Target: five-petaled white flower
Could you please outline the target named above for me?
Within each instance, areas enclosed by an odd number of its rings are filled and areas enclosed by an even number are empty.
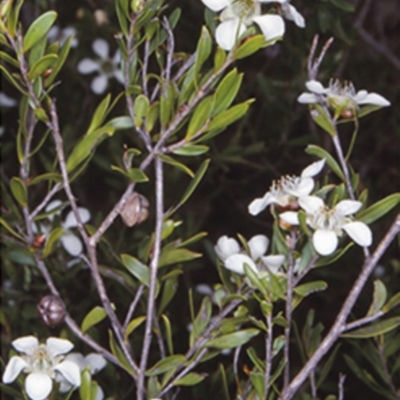
[[[61,235],[60,240],[65,250],[72,256],[76,257],[82,253],[83,247],[81,240],[71,231],[71,228],[74,228],[78,226],[78,224],[72,209],[67,215],[64,221],[61,222],[61,225],[65,232]],[[49,215],[48,219],[52,222],[54,215],[60,212],[60,210],[56,211],[63,203],[59,200],[54,200],[48,204],[45,210],[46,212],[50,212],[54,210],[54,214]],[[78,212],[81,220],[83,224],[89,221],[91,217],[90,213],[87,209],[82,207],[78,207]],[[48,237],[51,231],[51,226],[44,224],[40,224],[40,232]],[[34,230],[37,231],[36,227]]]
[[[2,380],[6,384],[12,383],[19,375],[22,371],[27,374],[25,381],[25,390],[30,399],[35,400],[45,400],[51,392],[53,384],[52,380],[56,378],[60,374],[72,386],[80,386],[81,382],[81,377],[78,365],[71,361],[64,360],[63,354],[67,353],[73,348],[73,344],[68,340],[52,337],[48,338],[45,344],[40,344],[35,336],[27,336],[16,339],[12,343],[13,347],[23,355],[11,357],[5,369]]]
[[[280,10],[284,17],[295,22],[299,27],[305,27],[304,19],[293,6],[289,4],[289,0],[202,0],[203,3],[214,12],[221,12],[220,17],[221,22],[218,26],[215,33],[217,42],[220,47],[228,51],[233,48],[237,40],[245,31],[248,26],[254,23],[258,24],[267,42],[284,36],[285,26],[283,18],[279,15],[265,14],[263,15],[261,11],[261,3],[280,3]]]
[[[253,271],[257,273],[260,278],[267,276],[269,271],[276,274],[286,258],[282,255],[273,255],[265,256],[269,245],[269,239],[263,235],[255,235],[248,241],[249,255],[242,252],[238,242],[234,239],[223,236],[219,238],[215,247],[215,250],[218,256],[226,268],[238,274],[244,274],[244,265],[247,264]],[[268,266],[268,270],[264,268]]]
[[[105,91],[108,84],[108,80],[111,78],[115,78],[122,84],[124,80],[122,71],[119,67],[121,57],[118,49],[113,58],[109,59],[109,45],[104,39],[96,39],[92,45],[92,49],[99,57],[98,59],[94,60],[86,58],[80,61],[77,67],[78,71],[82,74],[89,74],[97,71],[99,75],[91,81],[91,88],[94,93],[101,94]]]
[[[342,84],[337,80],[331,80],[328,88],[324,88],[322,84],[314,79],[306,83],[306,87],[312,93],[302,93],[298,98],[298,102],[305,104],[313,104],[318,103],[321,96],[327,104],[345,118],[353,118],[359,105],[364,105],[368,104],[383,107],[390,106],[390,102],[382,96],[376,93],[369,93],[365,90],[356,91],[353,84],[350,82],[346,82]]]
[[[65,361],[69,361],[74,363],[78,366],[81,373],[85,368],[89,368],[92,376],[101,370],[106,366],[106,361],[102,355],[95,353],[91,353],[84,357],[81,353],[74,352],[69,354],[65,357]],[[60,382],[60,392],[67,392],[73,387],[67,379],[66,381],[63,377],[59,377],[58,381]],[[95,400],[101,400],[104,398],[104,394],[102,388],[97,385],[97,391],[96,395]]]
[[[324,159],[311,164],[303,170],[300,176],[283,176],[278,181],[274,181],[271,186],[269,191],[261,198],[257,198],[251,202],[248,208],[250,215],[257,215],[267,207],[272,204],[276,204],[281,207],[286,208],[284,207],[298,208],[298,198],[308,196],[314,188],[314,181],[312,177],[316,175],[321,171],[325,164],[325,160]]]
[[[321,198],[314,196],[308,196],[299,199],[299,204],[306,213],[307,219],[307,223],[314,231],[312,239],[313,245],[315,249],[319,254],[324,256],[332,254],[336,249],[338,245],[338,239],[344,231],[359,245],[365,247],[370,246],[372,242],[372,233],[369,227],[365,223],[353,220],[350,216],[358,211],[362,207],[362,202],[351,200],[342,200],[331,209],[326,206]],[[299,225],[298,212],[288,211],[278,215],[282,220],[291,225]]]

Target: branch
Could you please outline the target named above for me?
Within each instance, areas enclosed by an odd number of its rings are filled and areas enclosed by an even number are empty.
[[[338,339],[346,325],[346,321],[363,288],[374,268],[385,251],[400,231],[400,214],[398,214],[385,236],[381,241],[372,255],[365,260],[360,273],[337,316],[333,325],[311,358],[310,358],[297,375],[291,382],[287,389],[282,393],[281,400],[291,400],[295,394],[311,372],[314,370],[323,357],[331,348]]]

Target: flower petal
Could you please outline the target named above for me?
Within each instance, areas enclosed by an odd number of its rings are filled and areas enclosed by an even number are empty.
[[[73,233],[69,232],[65,232],[61,237],[60,239],[65,250],[72,256],[76,257],[80,254],[81,254],[83,250],[83,246],[79,238],[74,235]]]
[[[319,229],[314,232],[313,237],[313,244],[315,249],[319,254],[324,256],[332,254],[336,250],[338,243],[338,238],[336,234],[332,231]]]
[[[85,357],[85,360],[86,364],[90,366],[91,374],[95,374],[101,370],[106,366],[106,361],[104,357],[99,354],[95,353],[91,353]]]
[[[109,46],[107,42],[103,39],[97,39],[93,42],[92,47],[93,50],[100,58],[104,59],[103,60],[108,58],[109,52]]]
[[[350,215],[355,213],[362,207],[362,203],[358,201],[352,200],[342,200],[335,206],[335,210],[338,215],[345,216]]]
[[[284,17],[289,20],[293,21],[298,27],[304,28],[305,26],[305,21],[303,16],[299,13],[295,7],[287,3],[284,3],[284,5],[282,9],[284,14]]]
[[[391,104],[387,99],[386,99],[382,96],[376,93],[369,93],[365,98],[359,101],[356,100],[358,104],[370,104],[379,106],[383,107],[392,105]]]
[[[285,222],[291,225],[297,225],[299,224],[298,213],[293,211],[289,211],[279,214],[279,218],[280,218]]]
[[[228,6],[230,4],[230,0],[202,0],[203,4],[210,9],[215,12],[217,12]]]
[[[210,296],[212,296],[214,292],[213,291],[210,285],[202,283],[195,286],[195,291],[200,294]]]
[[[4,371],[2,379],[3,383],[8,384],[14,381],[18,376],[23,369],[28,365],[26,361],[22,358],[18,356],[13,356],[8,362]]]
[[[72,211],[70,211],[67,216],[63,224],[64,229],[67,229],[75,227],[78,225],[76,220],[75,215]],[[82,223],[84,224],[90,220],[91,216],[90,212],[86,208],[80,207],[78,207],[78,213],[80,217]]]
[[[18,351],[22,353],[28,354],[32,354],[34,350],[36,350],[39,345],[39,342],[37,338],[33,336],[26,336],[17,339],[12,342],[13,347]]]
[[[223,261],[225,261],[228,257],[232,255],[240,252],[240,247],[238,243],[235,239],[231,238],[229,238],[225,235],[218,239],[217,244],[214,248],[216,252],[218,257]]]
[[[80,386],[81,382],[81,377],[80,370],[78,365],[71,361],[63,361],[54,367],[54,370],[60,372],[65,379],[74,386]]]
[[[250,255],[253,260],[257,260],[267,252],[267,249],[269,244],[269,240],[267,236],[263,235],[255,235],[249,240],[248,244],[250,252]]]
[[[306,93],[302,93],[297,99],[298,102],[302,104],[311,104],[318,103],[318,99],[315,95],[315,94],[304,92]]]
[[[317,212],[322,208],[324,207],[324,203],[322,199],[318,197],[314,196],[306,196],[299,199],[299,203],[302,209],[303,208],[308,214],[313,214]]]
[[[34,372],[29,374],[26,378],[25,383],[25,389],[30,399],[35,400],[43,400],[47,398],[50,393],[52,389],[52,379],[47,374],[40,372]]]
[[[9,107],[15,107],[18,103],[16,100],[6,95],[5,93],[1,92],[0,93],[0,107],[8,108]]]
[[[283,36],[285,32],[285,24],[283,18],[278,15],[262,15],[260,16],[256,16],[251,19],[258,25],[262,32],[266,40],[266,41],[270,41],[274,39],[277,39]]]
[[[81,60],[78,65],[77,68],[78,72],[80,72],[82,74],[89,74],[93,72],[97,71],[101,68],[100,67],[99,63],[95,61],[88,58],[84,58],[86,59]]]
[[[312,177],[318,174],[323,168],[325,164],[325,159],[322,159],[322,160],[315,162],[311,164],[304,169],[301,174],[301,177],[304,178]]]
[[[349,223],[342,226],[342,228],[351,238],[354,241],[359,245],[365,247],[369,247],[372,243],[372,233],[370,228],[366,224],[359,221],[355,221]]]
[[[115,70],[114,71],[113,76],[121,83],[123,84],[124,82],[124,77],[123,73],[121,69],[117,69]]]
[[[69,340],[53,337],[49,337],[46,341],[46,349],[49,355],[53,356],[52,357],[69,352],[74,346]]]
[[[103,400],[104,398],[104,393],[102,389],[98,384],[96,387],[96,390],[97,388],[95,400]]]
[[[236,273],[240,274],[244,274],[244,264],[246,264],[257,273],[258,273],[257,267],[256,266],[253,260],[248,256],[244,254],[234,254],[226,259],[224,264],[226,268]]]
[[[64,361],[69,361],[75,363],[82,371],[87,365],[85,359],[85,358],[81,353],[77,352],[72,352],[74,353],[70,353],[65,357]]]
[[[243,34],[246,28],[244,24],[241,23],[239,19],[231,19],[224,21],[218,25],[215,32],[216,40],[219,46],[223,49],[228,51],[232,49],[234,46],[238,37]]]
[[[285,256],[280,254],[278,255],[271,255],[262,257],[263,262],[273,273],[277,273],[279,269],[282,265],[285,260]]]
[[[319,94],[323,94],[327,93],[328,89],[324,88],[322,84],[318,81],[314,80],[309,80],[311,81],[306,82],[306,86],[308,90],[314,93]]]
[[[268,192],[261,198],[257,198],[250,203],[248,207],[248,210],[250,214],[254,216],[259,214],[261,212],[270,204],[271,204],[271,196],[270,192]]]
[[[307,178],[302,178],[295,188],[289,189],[291,188],[287,188],[286,191],[290,194],[299,198],[302,197],[309,195],[313,189],[315,184],[313,179],[311,178],[305,177]]]
[[[108,78],[107,76],[102,74],[95,78],[93,80],[91,83],[91,87],[92,91],[96,94],[102,94],[106,90],[108,83]]]

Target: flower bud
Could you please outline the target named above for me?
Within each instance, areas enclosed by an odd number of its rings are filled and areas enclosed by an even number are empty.
[[[128,227],[131,227],[142,222],[148,218],[149,212],[148,210],[149,204],[148,200],[143,196],[137,192],[133,192],[128,198],[126,203],[120,214],[123,221]]]
[[[66,314],[65,306],[62,301],[58,296],[52,295],[47,295],[41,299],[37,306],[37,311],[41,318],[44,323],[52,328],[58,325],[64,321]]]

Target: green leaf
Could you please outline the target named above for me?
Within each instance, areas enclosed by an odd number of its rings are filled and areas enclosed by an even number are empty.
[[[146,316],[139,316],[141,317],[137,317],[130,321],[126,328],[125,333],[125,340],[128,340],[129,335],[137,328],[146,320]]]
[[[165,163],[177,168],[187,174],[192,178],[194,177],[194,174],[192,170],[182,163],[181,163],[177,161],[171,157],[166,155],[164,155],[160,154],[156,156]]]
[[[209,297],[205,296],[202,301],[201,305],[196,317],[193,321],[193,326],[192,333],[194,338],[198,338],[204,331],[208,325],[210,321],[212,313],[212,303]]]
[[[12,228],[8,223],[8,222],[1,217],[0,218],[0,225],[2,225],[5,229],[9,230],[7,231],[13,235],[13,236],[22,241],[25,242],[25,239]]]
[[[246,352],[249,357],[252,361],[254,365],[259,371],[264,372],[265,370],[265,361],[260,359],[257,355],[257,354],[254,348],[252,347],[250,347],[246,349]]]
[[[107,122],[107,125],[111,126],[116,129],[114,130],[119,130],[130,129],[134,127],[134,124],[130,116],[120,116],[112,119]]]
[[[340,335],[343,337],[355,339],[361,339],[375,337],[390,331],[394,329],[400,325],[400,316],[396,316],[370,325],[366,327],[363,327],[347,333]]]
[[[400,292],[390,298],[386,305],[382,308],[382,311],[386,313],[387,312],[389,311],[400,304]]]
[[[12,177],[10,181],[10,188],[13,195],[20,205],[23,207],[27,206],[27,190],[25,185],[22,180],[18,177]]]
[[[221,112],[227,109],[231,105],[237,94],[242,82],[243,75],[241,72],[239,75],[236,68],[229,73],[224,77],[218,86],[215,93],[215,105],[213,109],[213,115],[219,114]]]
[[[220,337],[209,340],[205,345],[207,347],[215,347],[219,349],[226,349],[235,348],[241,346],[249,341],[260,332],[258,329],[253,328],[249,328],[232,333],[220,336]]]
[[[96,306],[87,314],[82,322],[81,327],[82,332],[86,332],[89,328],[97,324],[103,320],[105,318],[106,318],[107,314],[104,308],[97,306]]]
[[[246,264],[244,266],[244,270],[245,274],[249,279],[251,282],[263,295],[265,298],[268,295],[267,290],[262,283],[258,275],[255,271]]]
[[[318,125],[328,133],[332,136],[336,136],[336,131],[329,117],[326,113],[324,109],[318,104],[314,104],[309,106],[310,110],[310,114],[315,123]]]
[[[328,256],[319,258],[315,265],[316,267],[320,267],[332,264],[333,263],[342,257],[354,244],[353,242],[350,242],[344,249],[335,251],[334,253]]]
[[[129,272],[135,277],[143,284],[149,287],[150,277],[150,272],[149,268],[134,257],[128,254],[122,254],[121,257],[122,262]]]
[[[172,336],[172,329],[171,324],[167,316],[163,314],[161,316],[164,322],[166,336],[166,340],[169,353],[172,354],[174,353],[173,343]]]
[[[134,105],[135,125],[136,127],[140,127],[142,125],[143,119],[147,114],[150,106],[150,103],[148,99],[145,95],[141,94],[135,98]]]
[[[49,172],[35,177],[31,180],[30,179],[28,186],[32,186],[41,182],[46,181],[62,182],[62,178],[61,174],[53,172]]]
[[[58,57],[56,54],[49,54],[45,55],[41,58],[34,64],[30,70],[28,75],[30,80],[34,80],[35,79],[44,73],[47,69],[51,68],[56,61],[57,61]]]
[[[160,111],[159,115],[160,121],[162,128],[165,128],[168,124],[172,116],[174,105],[175,98],[174,91],[172,84],[173,83],[163,82],[162,87],[160,99]]]
[[[205,26],[203,26],[201,32],[199,40],[197,45],[196,52],[196,57],[194,66],[196,74],[200,71],[200,69],[203,64],[207,59],[210,56],[212,48],[212,40],[210,34],[208,30]]]
[[[116,342],[114,338],[112,330],[109,330],[109,342],[111,351],[116,358],[119,362],[121,366],[122,367],[132,376],[136,376],[135,372],[131,366],[128,360],[123,352]]]
[[[23,42],[23,52],[27,51],[33,46],[41,39],[45,36],[50,29],[57,17],[57,13],[53,11],[49,11],[39,16],[33,23],[32,23],[28,29],[27,33],[25,35]]]
[[[215,52],[214,59],[214,72],[217,72],[222,67],[226,60],[226,53],[223,49],[218,46]]]
[[[86,368],[82,371],[81,376],[81,384],[79,388],[79,392],[80,398],[82,400],[91,400],[91,374],[90,369]]]
[[[385,286],[382,281],[378,280],[374,280],[374,287],[373,300],[369,309],[366,315],[366,316],[370,316],[375,314],[380,311],[384,304],[385,304],[387,297],[387,291]]]
[[[383,216],[391,210],[400,203],[400,193],[394,193],[379,201],[367,208],[359,212],[356,216],[357,220],[369,224],[373,222]]]
[[[150,107],[147,114],[146,123],[146,130],[149,134],[150,133],[154,127],[159,117],[160,110],[160,106],[159,102],[154,102]]]
[[[73,39],[73,36],[70,36],[65,42],[61,48],[60,52],[59,50],[58,58],[55,64],[52,69],[53,70],[51,74],[45,79],[45,87],[47,87],[54,81],[65,62],[68,56],[71,47],[71,43]]]
[[[166,358],[162,359],[159,361],[152,367],[146,371],[145,375],[148,376],[155,376],[176,368],[183,365],[186,361],[186,357],[184,355],[178,354],[174,354],[176,355],[167,356]]]
[[[205,379],[206,375],[204,374],[200,374],[191,372],[176,381],[172,382],[174,386],[193,386],[199,383]]]
[[[163,267],[167,265],[175,264],[192,260],[201,257],[202,255],[201,253],[197,253],[183,248],[176,248],[166,247],[162,249],[161,255],[159,261],[159,267]]]
[[[197,105],[191,118],[185,138],[185,140],[189,141],[189,139],[203,131],[204,131],[208,121],[213,111],[214,101],[214,96],[207,96]]]
[[[309,282],[298,286],[294,288],[294,292],[303,297],[305,297],[315,292],[321,291],[326,289],[328,286],[326,282],[324,281],[312,281],[314,282]]]
[[[133,182],[140,183],[148,182],[150,180],[149,179],[145,173],[138,168],[131,168],[126,171],[123,169],[117,166],[113,165],[110,166],[112,170],[120,173],[129,179],[129,180]]]
[[[86,133],[86,135],[88,135],[96,129],[101,126],[101,125],[104,121],[107,115],[107,110],[108,110],[111,98],[111,94],[108,94],[100,103],[97,107],[94,113],[88,129]]]
[[[308,145],[305,151],[308,154],[314,155],[322,159],[326,159],[326,163],[335,174],[343,181],[345,181],[345,178],[343,173],[337,162],[335,160],[330,154],[329,152],[318,146],[314,145]]]
[[[209,150],[209,146],[203,145],[192,144],[188,143],[183,146],[178,148],[173,151],[174,154],[184,156],[188,156],[192,157],[193,156],[197,156],[205,153]]]
[[[28,95],[28,94],[17,81],[7,70],[3,65],[0,65],[0,70],[4,76],[18,91],[24,95]]]
[[[158,314],[161,314],[165,308],[166,308],[177,292],[177,286],[178,276],[183,272],[179,270],[178,269],[177,275],[175,275],[165,281],[163,285],[163,289],[161,297],[160,304],[158,308]]]
[[[179,203],[180,207],[182,205],[188,200],[195,190],[200,183],[204,175],[208,168],[210,161],[208,158],[206,161],[205,159],[196,172],[193,178],[187,188]]]
[[[16,59],[12,57],[8,54],[3,51],[0,51],[0,60],[7,62],[14,67],[20,68],[19,67],[19,63]]]
[[[250,104],[254,101],[251,99],[244,102],[236,105],[224,111],[212,118],[206,130],[207,131],[215,130],[225,128],[229,125],[241,118],[247,111]]]
[[[234,58],[237,60],[247,57],[259,50],[260,48],[264,46],[265,42],[265,38],[264,35],[258,34],[260,35],[255,35],[251,37],[248,37],[244,39],[244,43],[239,46],[238,47],[234,53]]]
[[[78,166],[82,162],[87,158],[91,156],[94,149],[105,137],[105,135],[111,136],[115,130],[114,128],[106,125],[90,133],[90,135],[85,135],[77,144],[73,149],[67,161],[67,169],[69,173]]]
[[[53,250],[55,245],[57,242],[61,237],[65,231],[62,227],[58,227],[53,230],[52,230],[47,239],[46,242],[42,255],[43,259],[50,255]]]

